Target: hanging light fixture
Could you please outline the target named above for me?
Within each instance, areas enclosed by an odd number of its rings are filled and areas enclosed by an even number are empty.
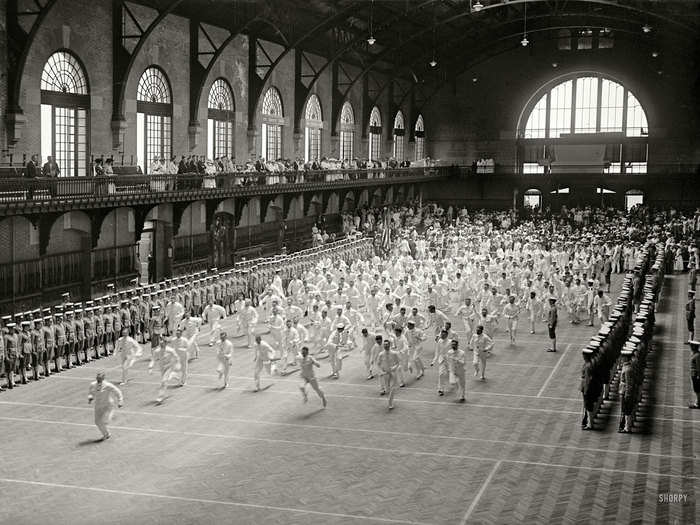
[[[472,4],[472,9],[474,12],[478,12],[482,10],[484,7],[484,5],[478,0]]]
[[[373,35],[373,8],[374,0],[372,0],[370,8],[369,30],[369,36],[367,40],[367,43],[371,46],[375,44],[376,40]]]
[[[649,33],[652,31],[652,27],[648,24],[644,24],[642,27],[642,31],[645,33]]]
[[[437,29],[435,13],[435,8],[433,11],[433,46],[432,59],[429,63],[430,67],[434,68],[437,66],[436,53],[436,29]]]
[[[521,41],[520,42],[523,47],[524,47],[528,46],[529,42],[528,38],[527,37],[527,2],[524,2],[524,28],[523,37]]]

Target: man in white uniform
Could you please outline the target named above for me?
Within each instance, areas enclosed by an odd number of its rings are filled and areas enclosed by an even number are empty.
[[[481,381],[485,381],[486,360],[488,357],[493,346],[493,342],[491,338],[484,333],[484,327],[481,325],[477,325],[475,334],[474,334],[470,342],[470,347],[474,354],[473,357],[474,373],[475,377],[481,374]]]
[[[94,409],[95,424],[102,434],[104,440],[109,439],[111,435],[108,428],[110,422],[116,405],[120,408],[123,406],[123,396],[121,390],[110,382],[106,381],[104,372],[98,372],[95,381],[92,382],[89,389],[88,404],[95,400]]]
[[[231,364],[233,353],[233,344],[227,338],[227,333],[223,330],[220,334],[220,339],[217,350],[217,359],[219,363],[217,367],[217,371],[219,375],[219,379],[224,379],[223,389],[224,388],[228,387],[229,377]]]
[[[226,318],[226,311],[223,307],[210,301],[208,305],[206,306],[202,315],[203,319],[211,326],[209,346],[213,346],[221,331],[221,320]]]
[[[123,385],[127,383],[128,370],[132,367],[138,357],[141,357],[142,353],[142,349],[136,340],[129,336],[129,329],[125,327],[122,330],[120,338],[117,341],[115,345],[115,352],[120,359],[122,371],[122,379],[119,385]]]
[[[299,358],[301,369],[301,376],[303,383],[300,387],[303,397],[304,403],[308,402],[308,396],[306,390],[306,385],[310,384],[313,389],[321,399],[324,409],[327,405],[327,400],[324,393],[320,388],[317,380],[315,376],[314,367],[320,368],[320,364],[313,357],[309,355],[309,347],[303,346]]]

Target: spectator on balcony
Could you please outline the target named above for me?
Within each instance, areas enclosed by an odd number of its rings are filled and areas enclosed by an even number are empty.
[[[57,177],[61,174],[60,168],[52,156],[47,156],[47,161],[44,165],[42,169],[42,177],[53,178]]]
[[[97,177],[103,177],[105,174],[105,170],[103,164],[103,159],[101,158],[97,158],[99,159],[95,159],[94,166],[94,175]]]
[[[187,159],[186,165],[186,169],[185,173],[197,173],[197,164],[196,159],[194,156],[190,155]]]
[[[153,175],[160,175],[164,173],[165,172],[165,168],[164,164],[160,158],[156,157],[155,157],[152,162],[150,169],[150,174]]]
[[[169,174],[174,175],[178,173],[178,166],[176,162],[176,158],[177,157],[173,156],[167,161],[166,168],[166,172]]]
[[[26,164],[24,172],[24,177],[30,179],[34,179],[38,176],[37,154],[32,155],[30,161]],[[27,197],[28,200],[33,200],[34,190],[33,183],[31,183],[28,188]]]
[[[178,174],[184,174],[188,172],[188,167],[186,158],[183,154],[178,165]]]
[[[110,178],[114,177],[113,164],[113,158],[109,158],[104,161],[103,175]],[[112,194],[116,193],[116,186],[112,179],[107,182],[107,193]]]
[[[24,176],[27,178],[36,178],[38,175],[38,158],[36,154],[34,154],[27,163],[25,167],[25,172]]]

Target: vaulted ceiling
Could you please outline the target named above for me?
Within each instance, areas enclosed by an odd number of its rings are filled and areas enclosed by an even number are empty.
[[[438,75],[444,78],[463,72],[465,65],[519,46],[524,34],[533,42],[564,40],[589,40],[594,49],[616,42],[626,42],[652,50],[659,50],[697,71],[700,33],[700,1],[695,0],[291,0],[180,0],[174,13],[236,31],[240,30],[283,45],[297,47],[332,59],[357,64],[363,68],[415,79]],[[143,4],[160,9],[167,7],[174,0],[138,0]],[[372,46],[367,42],[370,36],[377,40]],[[429,64],[434,58],[437,63],[434,67]]]

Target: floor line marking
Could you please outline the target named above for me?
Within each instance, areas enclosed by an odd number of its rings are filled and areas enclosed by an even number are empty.
[[[222,500],[193,498],[145,492],[128,491],[116,489],[110,489],[77,485],[4,478],[0,478],[0,483],[30,485],[57,488],[74,489],[92,492],[130,496],[153,498],[204,504],[211,504],[265,510],[270,510],[329,517],[344,518],[362,521],[372,521],[386,523],[413,525],[426,525],[425,523],[385,518],[318,511],[288,507],[283,507],[239,502]]]
[[[113,425],[112,429],[140,432],[147,432],[222,439],[233,439],[243,441],[253,441],[278,444],[283,444],[306,447],[312,446],[326,448],[345,449],[372,452],[454,459],[461,459],[484,462],[503,462],[528,465],[580,469],[616,473],[621,473],[639,475],[652,475],[662,477],[690,480],[700,480],[698,477],[654,472],[643,472],[601,467],[590,467],[578,465],[570,465],[522,460],[495,458],[458,454],[452,454],[373,447],[322,442],[288,440],[271,438],[241,436],[232,434],[216,434],[123,426]],[[18,422],[35,423],[88,427],[95,426],[91,424],[50,420],[1,417],[0,419]]]
[[[464,405],[453,403],[447,400],[443,401],[436,401],[409,399],[402,397],[395,398],[403,403],[416,404],[437,405],[447,407],[451,406],[456,409],[466,407],[536,412],[580,416],[580,409],[575,411],[543,408],[492,405],[473,403],[469,401]],[[361,396],[341,394],[327,394],[326,397],[344,399],[356,399],[366,401],[372,401],[386,403],[386,399],[379,397]],[[700,424],[700,419],[693,420],[658,417],[654,417],[653,420],[658,421],[665,421]],[[265,393],[280,395],[297,395],[299,390],[286,391],[280,390],[268,389]],[[191,388],[203,390],[213,390],[215,387],[203,385],[195,385],[189,384],[184,388]],[[155,386],[161,384],[158,382],[151,382],[130,380],[129,383],[133,384],[150,385]],[[71,381],[85,381],[87,378],[62,376],[56,378]],[[229,388],[224,391],[233,392],[251,392],[251,389],[237,388]],[[468,397],[472,393],[467,390]],[[478,395],[482,392],[476,391],[475,394]]]
[[[461,525],[466,525],[472,514],[478,504],[486,489],[498,469],[501,465],[503,461],[498,461],[493,467],[485,480],[479,490],[474,499],[467,510],[461,522]]]
[[[485,405],[467,402],[466,406],[477,408],[491,408],[508,410],[525,411],[578,415],[580,416],[580,411],[567,411],[563,410],[539,408],[490,405]],[[456,409],[465,406],[447,401],[436,401],[409,399],[397,396],[397,400],[404,403],[415,404],[421,404],[447,406],[451,406]],[[367,400],[385,404],[386,400],[378,395],[376,397],[339,394],[326,394],[327,397],[331,398]],[[269,389],[265,392],[269,394],[286,395],[298,395],[298,390],[286,391]],[[185,388],[190,389],[211,390],[217,388],[214,386],[188,384]],[[135,384],[157,386],[161,382],[154,381],[150,382],[129,380],[129,384]],[[69,381],[79,381],[83,382],[87,378],[60,376],[57,378]],[[236,388],[229,388],[223,391],[234,392],[250,392],[252,389]],[[700,419],[696,422],[700,423]]]
[[[552,370],[550,374],[541,388],[537,395],[539,398],[543,393],[551,380],[560,367],[564,359],[572,345],[572,343],[568,343],[563,353],[560,357],[555,366]]]
[[[527,394],[518,394],[487,391],[475,391],[470,392],[480,395],[491,396],[498,396],[531,399],[553,400],[571,402],[581,402],[580,397],[570,398],[572,397],[542,396]],[[378,389],[377,384],[367,383],[351,383],[337,380],[335,381],[324,381],[320,382],[320,386],[341,386],[367,388]],[[290,379],[280,376],[269,376],[273,383],[291,383],[298,384],[298,380]],[[407,385],[403,390],[436,393],[435,389],[412,386]],[[687,409],[687,405],[673,405],[657,403],[650,406],[656,407],[669,408]],[[218,378],[218,374],[209,374],[188,372],[189,376]],[[252,381],[252,376],[229,375],[230,379],[234,379],[244,381]],[[137,372],[147,374],[147,370],[143,369],[131,369],[132,372]],[[120,365],[105,370],[120,369]],[[54,376],[59,378],[62,376]],[[90,379],[86,377],[82,379]]]
[[[244,418],[228,418],[205,416],[196,416],[185,414],[161,413],[157,412],[120,409],[119,413],[150,417],[154,416],[158,417],[234,423],[256,424],[266,426],[276,426],[297,428],[385,435],[463,441],[493,443],[517,447],[522,446],[558,449],[574,450],[583,452],[610,453],[638,456],[645,456],[669,459],[700,461],[698,457],[618,450],[614,450],[553,444],[480,438],[439,434],[432,434],[397,431],[368,429],[353,427],[340,427],[328,425],[318,425],[268,421]],[[21,406],[27,406],[65,409],[79,411],[93,411],[93,407],[77,407],[31,403],[24,403],[0,402],[4,404],[13,404]],[[11,416],[0,416],[1,419]]]

